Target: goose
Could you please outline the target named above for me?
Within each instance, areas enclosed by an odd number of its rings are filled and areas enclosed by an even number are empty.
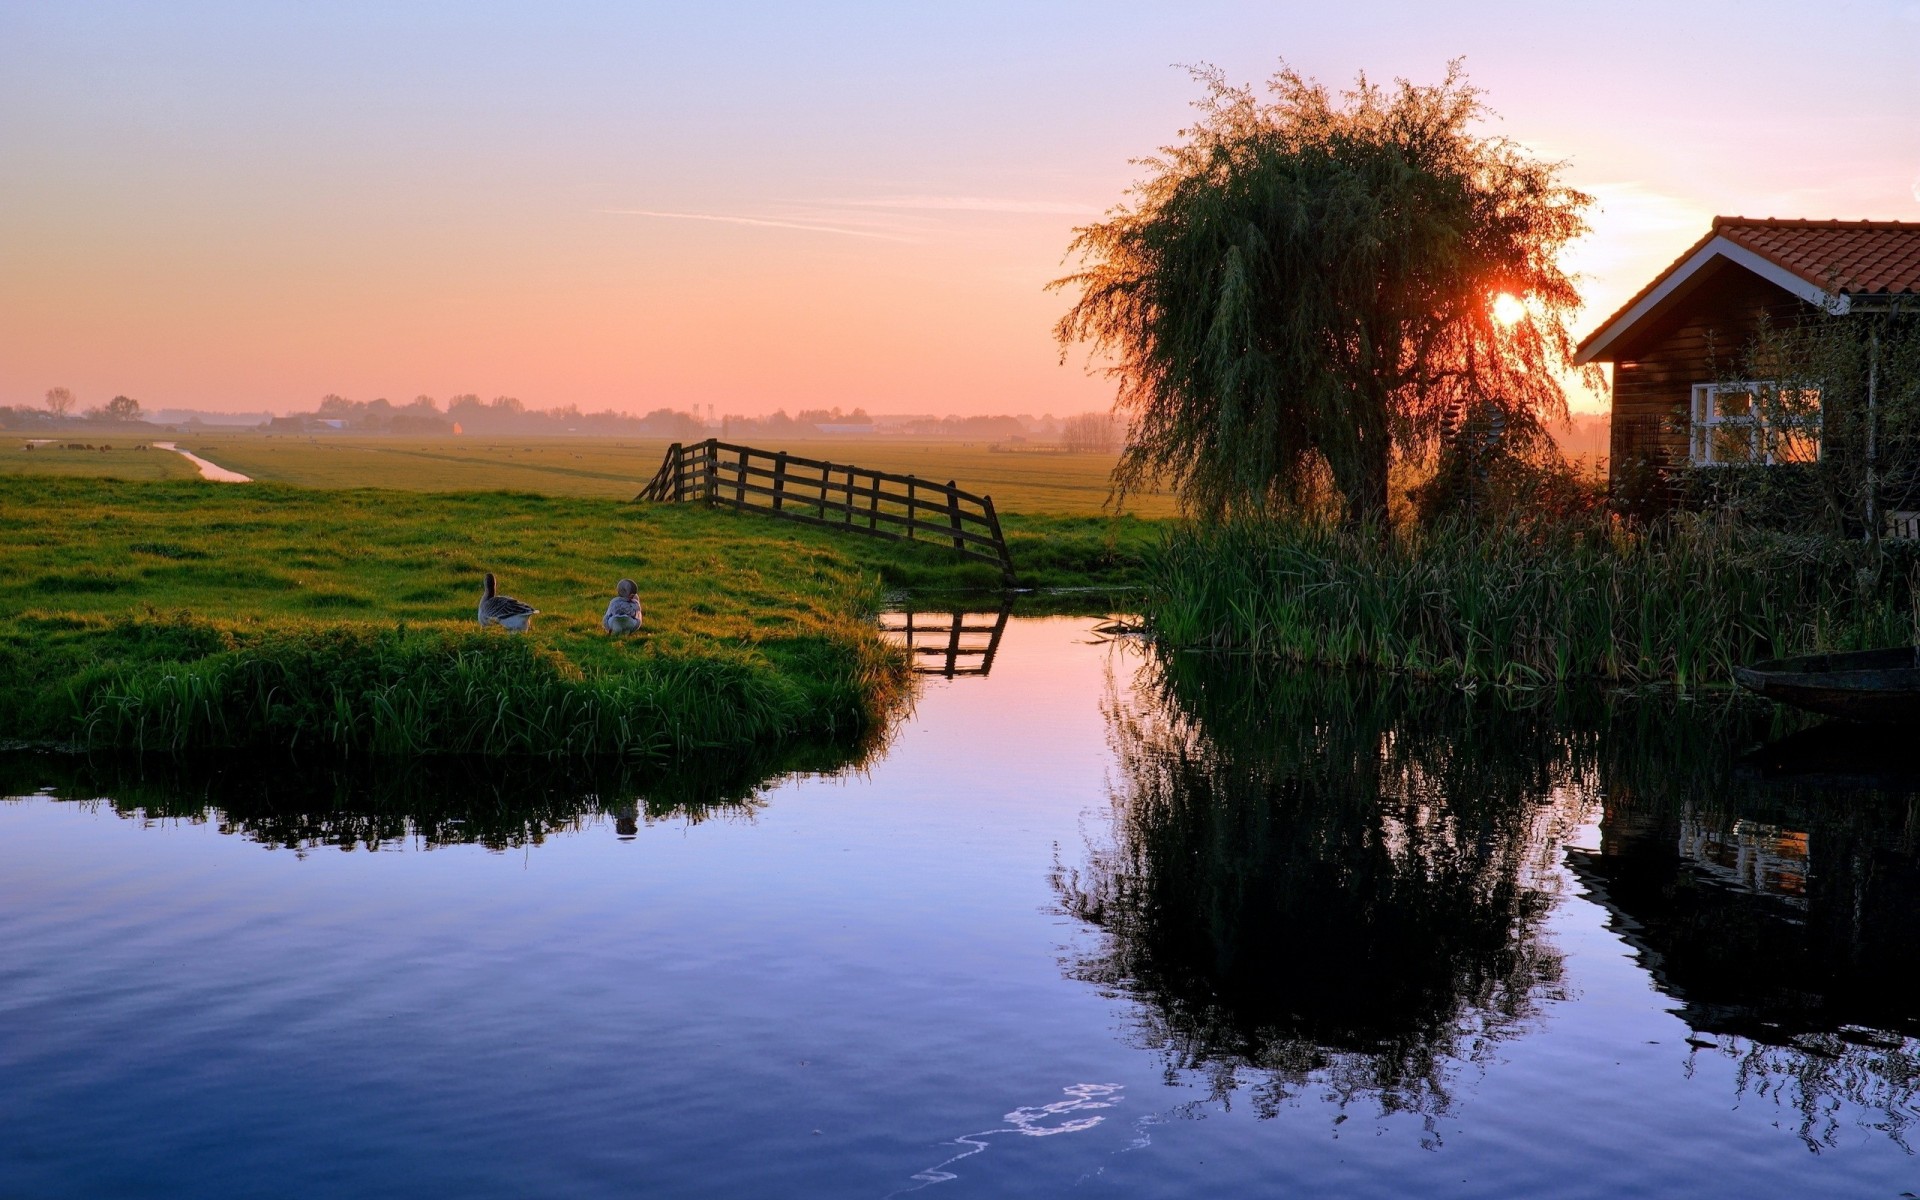
[[[496,583],[494,574],[488,571],[484,577],[483,595],[478,608],[478,618],[481,628],[494,623],[512,632],[523,632],[527,629],[530,617],[540,611],[512,597],[496,594]]]

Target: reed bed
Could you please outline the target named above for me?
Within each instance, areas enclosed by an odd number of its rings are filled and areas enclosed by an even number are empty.
[[[1516,686],[1594,678],[1624,683],[1665,682],[1684,688],[1729,683],[1735,665],[1767,657],[1908,643],[1915,637],[1915,554],[1910,546],[1876,546],[1752,529],[1713,516],[1680,516],[1639,531],[1599,517],[1548,527],[1444,525],[1383,535],[1307,521],[1180,526],[1149,553],[1147,611],[1160,638],[1172,646],[1233,651],[1294,662],[1373,667],[1421,675]]]

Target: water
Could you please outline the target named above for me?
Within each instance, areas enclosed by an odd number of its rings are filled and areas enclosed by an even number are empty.
[[[161,441],[153,443],[156,448],[172,451],[179,454],[195,465],[204,479],[217,482],[245,483],[252,481],[250,477],[238,472],[220,466],[193,453],[178,447],[175,443],[168,441]]]
[[[1918,943],[1915,790],[1900,768],[1817,730],[1754,760],[1740,755],[1777,733],[1764,714],[1583,702],[1525,708],[1356,680],[1210,672],[1186,658],[1162,669],[1126,641],[1101,644],[1088,620],[968,618],[995,653],[924,656],[934,671],[913,715],[863,767],[758,782],[726,767],[664,781],[425,763],[403,772],[5,761],[1,771],[0,904],[0,1196],[1194,1196],[1896,1196],[1919,1190],[1920,999],[1904,978]]]

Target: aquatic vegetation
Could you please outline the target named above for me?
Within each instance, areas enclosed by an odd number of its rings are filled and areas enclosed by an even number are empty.
[[[1170,645],[1235,651],[1289,661],[1363,666],[1516,686],[1586,678],[1626,682],[1669,681],[1682,687],[1729,682],[1734,665],[1771,656],[1902,643],[1913,637],[1915,549],[1890,543],[1875,551],[1855,543],[1750,528],[1708,516],[1681,516],[1638,531],[1600,517],[1554,524],[1481,526],[1451,521],[1385,536],[1311,521],[1237,522],[1174,528],[1149,555],[1147,608],[1159,637]]]

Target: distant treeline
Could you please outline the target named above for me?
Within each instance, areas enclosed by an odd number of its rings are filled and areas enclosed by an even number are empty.
[[[0,428],[12,430],[47,431],[97,425],[120,426],[144,422],[146,417],[138,400],[118,394],[103,405],[88,408],[78,414],[73,414],[74,399],[72,393],[63,387],[49,390],[46,408],[0,406]]]
[[[313,409],[270,418],[259,426],[276,432],[340,432],[407,435],[463,434],[605,434],[691,441],[715,435],[741,441],[868,434],[1008,443],[1039,442],[1085,451],[1110,451],[1119,443],[1120,427],[1110,414],[1089,412],[1063,418],[1025,414],[973,416],[871,415],[862,407],[802,409],[790,415],[784,408],[762,418],[730,414],[704,420],[695,412],[662,407],[640,416],[611,410],[584,412],[576,404],[535,410],[511,395],[485,401],[475,394],[454,395],[444,405],[424,394],[402,404],[383,397],[362,401],[328,393]],[[152,420],[137,400],[119,395],[104,405],[75,414],[72,392],[58,387],[49,392],[46,407],[0,407],[0,429],[46,433],[101,424],[125,424]]]
[[[476,394],[452,396],[443,410],[432,396],[422,395],[400,406],[384,398],[358,402],[332,393],[323,398],[315,410],[272,419],[268,428],[407,434],[462,433],[537,434],[602,433],[651,437],[690,438],[703,436],[705,429],[694,414],[662,408],[638,417],[614,411],[582,412],[577,405],[532,410],[516,397],[500,396],[485,402]]]

